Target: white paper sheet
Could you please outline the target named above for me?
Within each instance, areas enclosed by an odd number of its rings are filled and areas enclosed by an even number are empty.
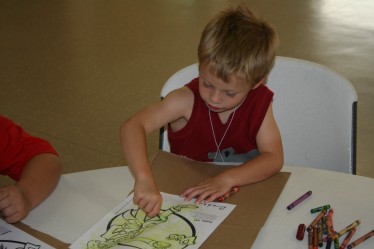
[[[9,249],[52,249],[54,248],[36,238],[26,233],[12,225],[5,222],[4,220],[0,219],[0,248]]]
[[[128,167],[111,167],[62,175],[59,183],[57,187],[50,197],[33,210],[26,219],[21,222],[28,225],[34,229],[50,235],[63,242],[71,244],[75,241],[85,232],[119,203],[130,193],[134,185],[134,181]]]
[[[207,204],[195,204],[193,200],[186,202],[180,196],[161,193],[163,197],[163,204],[161,210],[160,216],[152,218],[147,217],[132,201],[134,195],[131,195],[110,212],[80,238],[70,246],[71,249],[128,248],[147,248],[174,249],[183,248],[194,249],[199,247],[228,215],[229,215],[236,206],[232,204],[214,202]]]

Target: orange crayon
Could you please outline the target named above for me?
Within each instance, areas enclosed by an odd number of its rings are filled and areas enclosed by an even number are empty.
[[[326,213],[327,212],[326,210],[322,210],[319,214],[312,222],[308,227],[307,230],[308,231],[312,230],[316,225],[322,218]]]
[[[318,229],[319,228],[315,227],[313,229],[313,249],[318,249]]]

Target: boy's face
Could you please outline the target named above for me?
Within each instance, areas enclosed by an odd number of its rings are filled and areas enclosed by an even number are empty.
[[[239,106],[243,102],[251,88],[250,84],[249,84],[242,78],[234,76],[230,76],[228,82],[225,82],[221,79],[217,77],[209,72],[209,65],[205,63],[200,66],[199,85],[199,91],[200,95],[208,107],[211,111],[220,113],[226,111],[233,110]]]

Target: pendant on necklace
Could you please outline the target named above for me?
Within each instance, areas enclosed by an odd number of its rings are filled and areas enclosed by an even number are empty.
[[[223,163],[224,162],[225,162],[224,158],[220,150],[220,147],[230,127],[234,117],[235,113],[236,110],[233,111],[230,121],[219,143],[217,143],[217,140],[213,124],[211,115],[211,111],[209,109],[209,116],[211,128],[214,140],[216,147],[217,150],[216,151],[215,156],[213,161],[216,162],[216,159],[219,154]]]

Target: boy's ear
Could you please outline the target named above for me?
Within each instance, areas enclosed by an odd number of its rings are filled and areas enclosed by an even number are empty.
[[[260,86],[265,82],[266,77],[262,78],[258,83],[256,83],[252,89],[255,89]]]

